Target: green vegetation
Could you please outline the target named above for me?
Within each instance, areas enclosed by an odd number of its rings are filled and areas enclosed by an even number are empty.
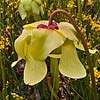
[[[97,95],[98,96],[98,100],[100,99],[100,0],[1,0],[0,3],[0,100],[96,100],[93,98]],[[59,61],[61,56],[61,55],[58,54],[61,53],[61,47],[58,48],[54,46],[56,48],[52,50],[52,54],[51,54],[46,55],[45,59],[43,58],[45,51],[38,53],[37,54],[38,50],[41,50],[39,46],[39,42],[43,38],[39,38],[37,44],[33,47],[37,47],[36,50],[31,47],[33,45],[30,45],[30,51],[32,56],[39,60],[43,60],[43,63],[46,62],[47,73],[45,77],[40,75],[40,73],[36,72],[37,75],[31,76],[27,79],[28,81],[33,77],[35,77],[35,79],[38,79],[38,74],[43,78],[38,80],[41,82],[34,83],[34,80],[32,80],[32,84],[28,85],[25,84],[23,79],[24,73],[24,69],[27,63],[25,59],[29,59],[29,57],[26,58],[22,57],[23,59],[22,59],[15,64],[15,67],[11,67],[12,63],[17,60],[19,55],[21,55],[17,53],[22,49],[16,52],[16,49],[14,45],[16,38],[18,41],[19,38],[25,31],[23,33],[23,25],[25,30],[26,27],[26,32],[26,33],[31,34],[31,32],[30,31],[34,28],[30,24],[42,20],[48,20],[53,11],[57,10],[58,9],[62,9],[70,13],[70,14],[75,20],[79,28],[87,40],[87,45],[92,58],[92,62],[94,67],[93,69],[95,78],[96,90],[96,94],[95,96],[92,83],[93,77],[92,78],[91,75],[90,67],[88,64],[88,60],[86,55],[82,47],[78,45],[75,46],[81,49],[81,50],[77,49],[78,56],[82,64],[83,64],[87,74],[86,77],[81,79],[72,79],[70,79],[74,77],[75,78],[73,72],[69,71],[71,74],[71,78],[66,77],[66,68],[62,68],[61,65],[66,66],[66,64],[70,64],[69,62],[76,63],[78,58],[75,56],[76,59],[73,61],[70,60],[66,57],[69,55],[74,56],[68,51],[74,52],[73,54],[75,53],[73,49],[73,45],[69,45],[69,44],[73,44],[68,40],[70,38],[70,34],[68,32],[69,36],[67,40],[66,37],[61,30],[58,33],[60,34],[61,38],[58,40],[65,43],[62,48],[63,55],[62,59],[68,59],[69,61],[65,63]],[[62,22],[66,22],[70,23],[69,19],[64,14],[60,13],[54,16],[54,20],[59,23]],[[30,40],[30,36],[23,42],[28,43]],[[77,68],[77,72],[80,77],[81,77],[85,76],[80,74],[78,69]],[[64,28],[64,32],[68,31],[69,32],[71,31]],[[40,45],[41,46],[43,46],[44,41],[42,41]],[[42,33],[44,34],[43,39],[45,38],[46,34]],[[52,42],[52,38],[50,38],[46,40],[48,41],[51,39]],[[48,48],[44,48],[47,50],[50,46],[48,44]],[[27,47],[24,49],[24,53],[26,51]],[[69,48],[66,53],[65,48],[66,50],[66,48]],[[58,27],[62,27],[58,23]],[[56,35],[50,34],[50,36],[54,36]],[[24,26],[25,24],[29,24],[29,27],[28,25]],[[40,68],[39,71],[44,70]],[[61,67],[60,68],[59,70],[57,66]],[[40,33],[36,31],[38,35]],[[52,28],[52,26],[48,27],[50,26],[47,27]],[[22,48],[24,48],[22,43]],[[41,63],[39,65],[41,68]],[[59,66],[60,62],[62,64]],[[62,44],[59,44],[60,47]],[[56,37],[55,40],[57,42]],[[53,54],[57,54],[55,55],[51,55]],[[76,67],[72,69],[74,70]],[[28,75],[28,71],[26,74]],[[76,37],[76,32],[75,35]],[[53,59],[56,58],[58,59]]]

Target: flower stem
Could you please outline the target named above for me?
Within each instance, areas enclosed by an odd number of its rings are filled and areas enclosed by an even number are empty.
[[[55,100],[60,100],[60,99],[55,92],[52,87],[51,82],[51,78],[49,77],[45,78],[47,79],[47,82],[49,89],[53,96]],[[53,98],[49,99],[52,100],[52,99]]]
[[[53,89],[52,87],[53,91],[51,92],[51,99],[49,100],[53,100],[53,96],[54,98],[53,93],[54,90],[56,94],[58,93],[60,80],[59,78],[59,74],[58,63],[58,59],[50,58],[51,66],[52,66],[52,70],[53,84]]]
[[[56,10],[51,14],[51,15],[49,19],[49,24],[48,22],[49,25],[52,24],[52,21],[55,15],[61,13],[65,15],[69,18],[69,20],[76,30],[78,32],[77,36],[80,40],[81,38],[81,41],[85,49],[85,50],[87,57],[89,68],[89,69],[91,76],[92,83],[93,95],[93,100],[98,100],[96,88],[95,79],[93,67],[92,58],[90,55],[89,50],[87,44],[87,39],[85,39],[84,35],[82,33],[78,27],[78,26],[73,18],[67,11],[60,9]]]
[[[81,5],[82,7],[81,2],[81,0],[78,0],[78,14],[79,22],[81,20],[82,16],[81,17],[82,10]]]

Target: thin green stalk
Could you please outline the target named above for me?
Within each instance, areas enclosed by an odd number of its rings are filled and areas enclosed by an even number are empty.
[[[81,6],[82,8],[81,0],[78,0],[78,14],[79,22],[81,20],[82,10]]]
[[[15,72],[13,68],[11,67],[12,72],[17,83],[18,85],[19,83],[19,82]]]
[[[51,58],[50,61],[52,66],[52,70],[53,84],[53,88],[51,88],[55,91],[56,95],[58,93],[59,85],[59,80],[60,82],[59,76],[58,63],[58,59]],[[51,93],[51,100],[53,100],[53,90]]]
[[[6,84],[5,75],[5,71],[2,60],[2,54],[0,54],[0,66],[2,75],[3,87],[2,92],[2,96],[3,100],[6,100]]]
[[[3,10],[2,23],[5,25],[2,25],[3,32],[2,35],[4,34],[5,26],[6,13],[6,5],[4,4],[6,4],[5,0],[3,0]]]
[[[6,91],[7,93],[6,89],[6,85],[5,72],[5,68],[4,68],[2,56],[3,56],[2,53],[2,51],[0,51],[0,65],[2,78],[3,83],[2,94],[2,99],[5,100],[6,100]],[[0,22],[1,23],[3,24],[1,26],[3,27],[1,27],[3,31],[2,31],[0,35],[3,35],[5,30],[5,24],[6,12],[5,7],[6,9],[5,0],[3,0],[2,7],[3,5],[3,14],[0,16],[2,20],[2,22]]]
[[[93,93],[93,100],[98,100],[96,88],[95,79],[93,67],[92,58],[90,55],[89,50],[87,45],[87,41],[84,36],[81,32],[76,23],[76,22],[68,12],[64,10],[60,9],[56,10],[51,14],[51,15],[49,19],[49,25],[52,24],[52,21],[55,15],[59,13],[61,13],[65,15],[69,18],[69,20],[76,30],[77,32],[77,36],[80,40],[81,38],[81,41],[84,47],[86,55],[87,55],[88,65],[89,65],[89,69],[91,76],[92,85]]]
[[[51,78],[47,77],[47,82],[49,89],[53,94],[53,96],[55,99],[56,100],[60,100],[60,99],[52,88],[51,82]],[[51,99],[50,98],[50,100],[51,100]]]

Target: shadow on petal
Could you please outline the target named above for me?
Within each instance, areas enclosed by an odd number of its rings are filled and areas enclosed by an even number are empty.
[[[27,52],[27,50],[28,46],[30,42],[31,38],[32,31],[30,30],[31,31],[23,30],[23,33],[16,39],[14,44],[16,52],[17,52],[18,56],[18,58],[23,58],[24,60]],[[29,35],[29,33],[30,33],[30,34]]]
[[[57,48],[61,46],[64,42],[64,41],[60,35],[56,32],[54,30],[46,29],[34,29],[33,32],[36,33],[32,35],[31,44],[29,46],[29,52],[31,53],[32,57],[38,60],[45,60],[49,54],[50,53]]]

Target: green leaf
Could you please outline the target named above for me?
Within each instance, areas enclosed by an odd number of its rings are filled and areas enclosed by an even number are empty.
[[[65,76],[76,79],[82,78],[86,76],[86,71],[84,67],[80,61],[77,54],[75,47],[72,41],[68,40],[67,39],[62,47],[62,53],[59,65],[59,71]]]
[[[55,49],[62,45],[64,42],[62,38],[58,33],[53,30],[47,29],[33,29],[33,31],[31,32],[33,32],[31,40],[31,44],[29,46],[29,51],[31,54],[33,58],[40,60],[45,60],[49,54],[50,53]]]
[[[43,61],[32,59],[34,58],[30,55],[32,54],[28,54],[26,59],[26,63],[24,71],[24,80],[25,84],[30,85],[34,85],[38,83],[44,79],[47,73],[47,67],[45,61]]]

